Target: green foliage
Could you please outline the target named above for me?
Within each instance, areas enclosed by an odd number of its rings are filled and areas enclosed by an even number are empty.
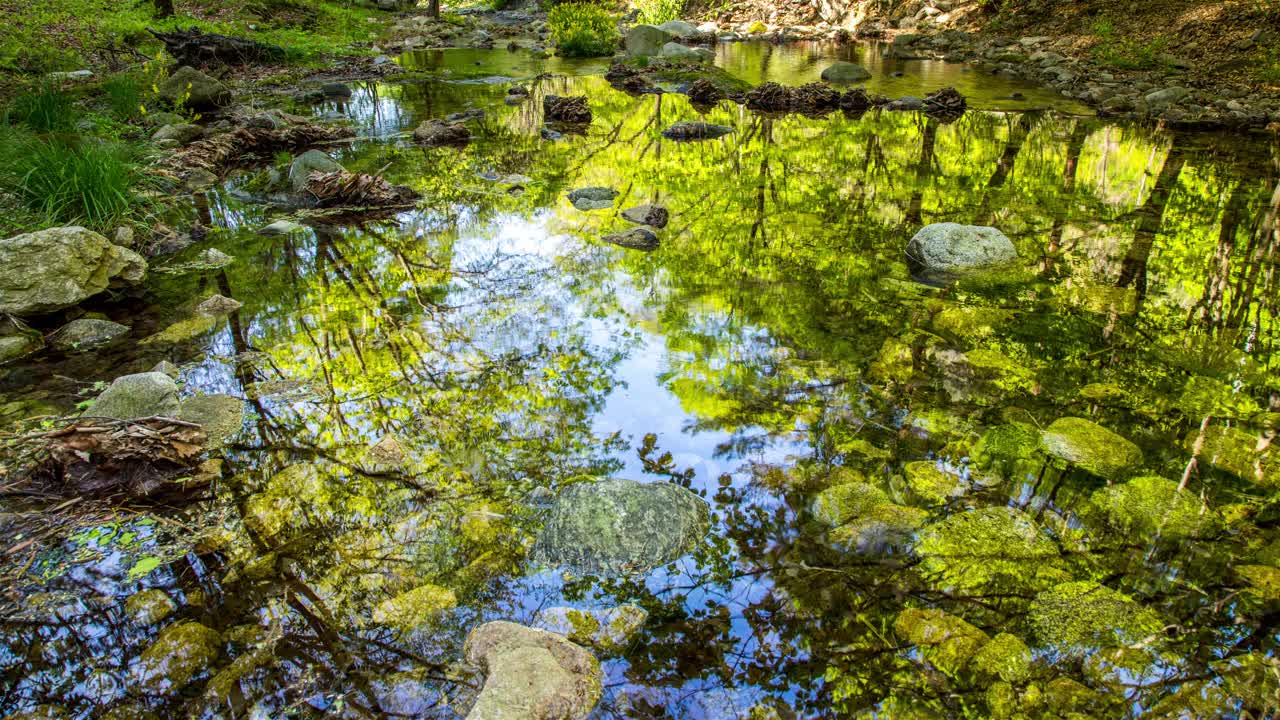
[[[74,127],[78,114],[71,96],[59,89],[51,83],[44,83],[36,90],[20,94],[14,99],[6,110],[5,114],[11,122],[21,122],[36,132],[41,133],[71,131]]]
[[[561,54],[568,57],[590,57],[610,55],[616,51],[619,35],[614,17],[607,11],[597,6],[581,3],[559,4],[550,11],[548,22],[552,37]]]
[[[660,24],[680,18],[684,10],[684,0],[633,0],[632,5],[640,14],[641,21],[650,24]]]
[[[28,209],[41,214],[49,224],[81,223],[99,229],[106,229],[130,213],[140,202],[136,191],[143,181],[133,148],[121,143],[69,136],[39,137],[16,129],[0,133],[0,189],[15,195]]]
[[[155,88],[164,70],[157,63],[154,67],[149,63],[139,70],[115,74],[105,79],[100,88],[112,116],[123,122],[135,121],[147,112],[156,97]]]
[[[1094,59],[1103,65],[1120,69],[1140,70],[1157,68],[1164,64],[1160,58],[1168,49],[1168,40],[1160,36],[1145,42],[1120,37],[1113,23],[1107,19],[1103,19],[1094,24],[1094,32],[1098,39],[1091,50]]]

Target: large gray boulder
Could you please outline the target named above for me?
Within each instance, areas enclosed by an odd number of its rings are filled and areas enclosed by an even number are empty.
[[[91,416],[121,419],[135,419],[156,416],[174,417],[179,411],[176,383],[172,378],[162,372],[148,372],[117,377],[110,386],[100,394],[86,414]]]
[[[656,27],[661,30],[668,33],[673,36],[683,38],[698,34],[698,29],[690,23],[679,20],[672,20],[661,24]]]
[[[707,503],[689,490],[669,482],[644,483],[628,480],[609,479],[572,485],[562,492],[553,506],[534,547],[533,556],[536,562],[568,567],[581,573],[612,575],[644,572],[671,562],[686,554],[704,537],[710,526],[710,515]]]
[[[628,31],[625,41],[626,53],[631,56],[656,56],[662,51],[663,46],[672,41],[672,35],[656,26],[643,24],[634,26]]]
[[[568,193],[568,199],[578,210],[585,211],[604,209],[612,207],[615,199],[619,193],[611,188],[600,186],[592,186],[576,189]]]
[[[231,91],[215,78],[188,66],[182,66],[158,86],[158,95],[172,105],[201,110],[209,110],[229,105],[233,98]]]
[[[106,320],[86,318],[81,318],[68,323],[49,337],[49,344],[53,349],[66,353],[84,352],[110,345],[128,334],[132,328],[121,324]]]
[[[342,166],[322,151],[312,149],[305,152],[293,159],[288,172],[289,183],[296,192],[305,189],[311,174],[316,172],[327,173],[342,170]]]
[[[821,80],[832,83],[852,83],[864,81],[871,77],[871,73],[861,66],[850,62],[840,61],[829,66],[821,73]]]
[[[486,673],[485,685],[466,719],[471,720],[580,720],[588,715],[600,699],[602,692],[602,675],[599,663],[591,653],[558,634],[503,621],[485,623],[470,633],[465,644],[465,657],[468,663],[481,667]]]
[[[926,276],[948,276],[995,267],[1013,261],[1017,256],[1017,252],[1010,239],[994,227],[962,225],[955,223],[936,223],[924,227],[909,241],[906,251],[907,259],[914,272]]]
[[[70,226],[23,234],[0,241],[0,312],[20,316],[46,313],[68,308],[117,284],[140,282],[145,276],[147,264],[144,258],[131,250],[114,244],[101,235],[80,226]]]

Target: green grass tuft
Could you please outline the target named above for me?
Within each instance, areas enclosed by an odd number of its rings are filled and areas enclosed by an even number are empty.
[[[561,55],[568,57],[594,57],[611,55],[617,50],[619,37],[616,20],[608,11],[596,6],[583,3],[568,3],[555,6],[549,14],[548,21],[552,37]]]
[[[72,131],[79,116],[72,98],[51,83],[47,83],[32,91],[17,95],[6,110],[5,115],[9,122],[21,123],[40,133]]]

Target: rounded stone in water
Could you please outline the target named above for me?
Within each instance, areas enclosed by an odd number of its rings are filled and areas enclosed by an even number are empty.
[[[611,575],[646,572],[671,562],[686,554],[703,538],[710,526],[710,512],[707,503],[689,490],[668,482],[645,483],[629,480],[610,479],[573,485],[564,490],[553,506],[535,546],[533,556],[536,562],[567,567],[581,573]]]
[[[924,227],[911,238],[906,249],[906,254],[913,271],[926,276],[953,275],[1002,265],[1014,261],[1017,256],[1016,248],[1005,234],[993,227],[963,225],[955,223],[935,223]]]

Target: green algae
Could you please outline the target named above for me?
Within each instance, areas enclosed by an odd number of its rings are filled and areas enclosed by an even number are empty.
[[[1214,515],[1202,512],[1201,502],[1187,491],[1181,491],[1176,482],[1153,476],[1144,476],[1097,490],[1091,498],[1091,510],[1088,514],[1096,516],[1126,537],[1154,538],[1160,536],[1172,540],[1192,538],[1214,528]]]
[[[1121,479],[1141,465],[1143,458],[1141,450],[1127,439],[1091,421],[1081,418],[1068,417],[1055,420],[1041,435],[1041,448],[1047,455],[1066,461],[1104,479]]]
[[[1159,632],[1164,625],[1154,611],[1143,606],[1125,594],[1091,581],[1075,581],[1060,584],[1039,594],[1031,604],[1029,618],[1038,639],[1045,644],[1066,653],[1083,654],[1095,649],[1144,642]]]

